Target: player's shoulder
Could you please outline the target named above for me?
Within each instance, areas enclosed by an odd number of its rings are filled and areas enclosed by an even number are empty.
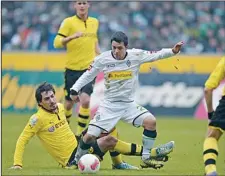
[[[40,121],[41,117],[38,113],[36,113],[32,115],[31,116],[29,120],[29,125],[33,127],[34,126]]]
[[[88,20],[90,20],[92,22],[98,23],[99,22],[97,18],[90,16],[89,15]]]
[[[133,48],[134,49],[127,49],[128,54],[134,56],[140,56],[141,55],[145,52],[147,52],[145,50]]]
[[[109,50],[107,51],[105,51],[103,52],[95,58],[95,60],[102,61],[104,61],[110,58],[111,57],[112,57],[111,51]]]

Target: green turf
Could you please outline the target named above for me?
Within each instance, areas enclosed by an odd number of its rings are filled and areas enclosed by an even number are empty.
[[[111,170],[111,163],[109,155],[105,156],[104,160],[101,164],[101,168],[97,175],[204,175],[204,170],[202,158],[202,148],[207,122],[183,118],[158,118],[157,124],[158,136],[156,144],[164,143],[170,140],[174,140],[176,143],[176,147],[169,162],[165,164],[164,168],[159,170],[147,169],[136,171],[129,171]],[[3,114],[2,121],[2,174],[5,175],[77,175],[80,173],[75,170],[66,170],[59,167],[57,163],[53,160],[43,148],[37,138],[35,137],[30,141],[25,150],[23,166],[23,170],[14,171],[8,169],[13,163],[13,157],[16,141],[30,115]],[[141,144],[141,140],[142,128],[135,128],[123,123],[119,123],[118,130],[120,134],[120,138],[127,141]],[[218,159],[218,171],[220,175],[225,175],[225,139],[223,135],[219,143],[220,151]],[[124,160],[134,165],[139,165],[140,157],[130,157],[124,156]],[[73,118],[71,125],[75,131],[75,118]]]

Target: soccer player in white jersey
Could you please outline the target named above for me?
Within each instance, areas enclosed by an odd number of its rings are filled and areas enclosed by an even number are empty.
[[[99,106],[98,110],[95,115],[94,119],[90,121],[87,133],[84,135],[79,144],[75,158],[76,164],[82,156],[87,153],[91,145],[102,132],[108,132],[115,127],[119,120],[129,123],[136,127],[142,126],[144,129],[142,137],[143,149],[140,166],[144,168],[150,167],[155,168],[159,168],[163,166],[163,162],[154,160],[150,155],[150,150],[153,146],[157,135],[156,128],[156,118],[145,108],[135,103],[134,98],[136,85],[138,82],[138,76],[140,65],[147,62],[151,62],[171,57],[180,52],[183,42],[179,42],[172,48],[163,49],[157,52],[152,52],[139,49],[128,49],[128,37],[122,32],[119,31],[114,33],[111,39],[111,44],[112,50],[104,52],[95,58],[94,62],[90,67],[76,82],[71,89],[71,99],[76,102],[79,98],[78,94],[82,87],[83,87],[90,82],[97,76],[99,72],[103,71],[104,75],[104,97]],[[165,146],[165,150],[169,150],[174,147],[174,142],[172,141],[170,146]]]

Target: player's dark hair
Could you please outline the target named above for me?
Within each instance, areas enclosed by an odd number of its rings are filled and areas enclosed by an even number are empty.
[[[111,44],[114,40],[115,41],[119,43],[123,42],[126,47],[128,44],[128,38],[126,34],[121,31],[118,31],[114,33],[111,38]]]
[[[55,94],[55,90],[52,85],[46,82],[45,82],[41,84],[37,87],[35,94],[35,97],[38,104],[42,101],[42,97],[41,93],[44,92],[49,91],[53,91],[54,95]]]

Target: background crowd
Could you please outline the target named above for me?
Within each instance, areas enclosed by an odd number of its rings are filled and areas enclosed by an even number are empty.
[[[225,2],[214,1],[208,2],[127,2],[90,2],[91,6],[89,15],[98,18],[100,23],[99,30],[99,40],[102,51],[110,49],[110,37],[114,31],[121,30],[127,33],[129,37],[129,43],[131,48],[140,48],[144,49],[157,50],[163,47],[170,47],[177,42],[182,40],[187,44],[184,49],[184,52],[189,54],[208,53],[225,53]],[[8,1],[4,1],[2,5],[2,50],[9,51],[16,50],[39,51],[58,51],[53,48],[53,41],[55,36],[62,21],[65,17],[74,15],[75,13],[73,6],[73,2],[44,2]]]

